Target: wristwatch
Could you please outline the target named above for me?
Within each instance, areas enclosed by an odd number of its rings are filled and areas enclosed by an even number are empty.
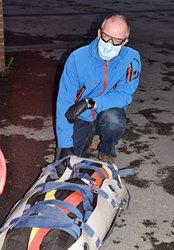
[[[87,101],[88,109],[92,109],[94,107],[95,103],[96,102],[92,99],[87,99]]]

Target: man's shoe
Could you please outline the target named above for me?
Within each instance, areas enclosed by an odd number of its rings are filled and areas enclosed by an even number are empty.
[[[115,158],[110,157],[106,155],[101,155],[101,153],[99,153],[99,160],[103,161],[104,162],[108,162],[113,164],[114,162],[115,164]]]
[[[89,147],[89,148],[94,150],[97,149],[98,145],[98,143],[95,136],[94,135],[93,140],[90,146]]]

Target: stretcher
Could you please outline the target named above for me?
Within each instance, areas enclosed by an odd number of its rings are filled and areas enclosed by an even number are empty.
[[[130,194],[127,187],[123,185],[120,176],[123,175],[130,175],[134,174],[134,169],[128,169],[118,170],[116,164],[114,164],[91,160],[72,155],[60,160],[52,163],[43,168],[39,177],[36,181],[23,197],[15,205],[10,212],[0,230],[0,250],[44,250],[48,249],[55,250],[95,250],[100,248],[110,235],[113,230],[120,211],[124,203],[127,203],[127,209],[129,206],[130,198]],[[66,167],[62,175],[59,177],[59,171],[62,167],[63,162],[68,159],[70,167]]]

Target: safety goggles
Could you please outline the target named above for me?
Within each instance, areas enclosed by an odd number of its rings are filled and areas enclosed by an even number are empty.
[[[100,29],[101,38],[103,41],[107,43],[111,40],[113,45],[116,46],[118,46],[124,43],[126,39],[127,38],[123,39],[112,37],[108,35],[101,30]]]

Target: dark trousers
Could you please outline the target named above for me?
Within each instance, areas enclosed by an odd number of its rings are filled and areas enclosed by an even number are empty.
[[[106,155],[110,157],[116,157],[115,149],[115,145],[117,145],[126,128],[126,114],[124,109],[115,108],[111,108],[111,109],[106,110],[99,113],[96,120],[92,122],[88,122],[77,118],[74,124],[74,130],[72,138],[73,138],[74,150],[74,154],[81,157],[85,157],[85,154],[92,142],[94,135],[99,135],[100,141],[100,142],[98,146],[101,155]],[[60,149],[57,149],[57,153],[60,152]],[[59,156],[57,155],[56,159]]]

